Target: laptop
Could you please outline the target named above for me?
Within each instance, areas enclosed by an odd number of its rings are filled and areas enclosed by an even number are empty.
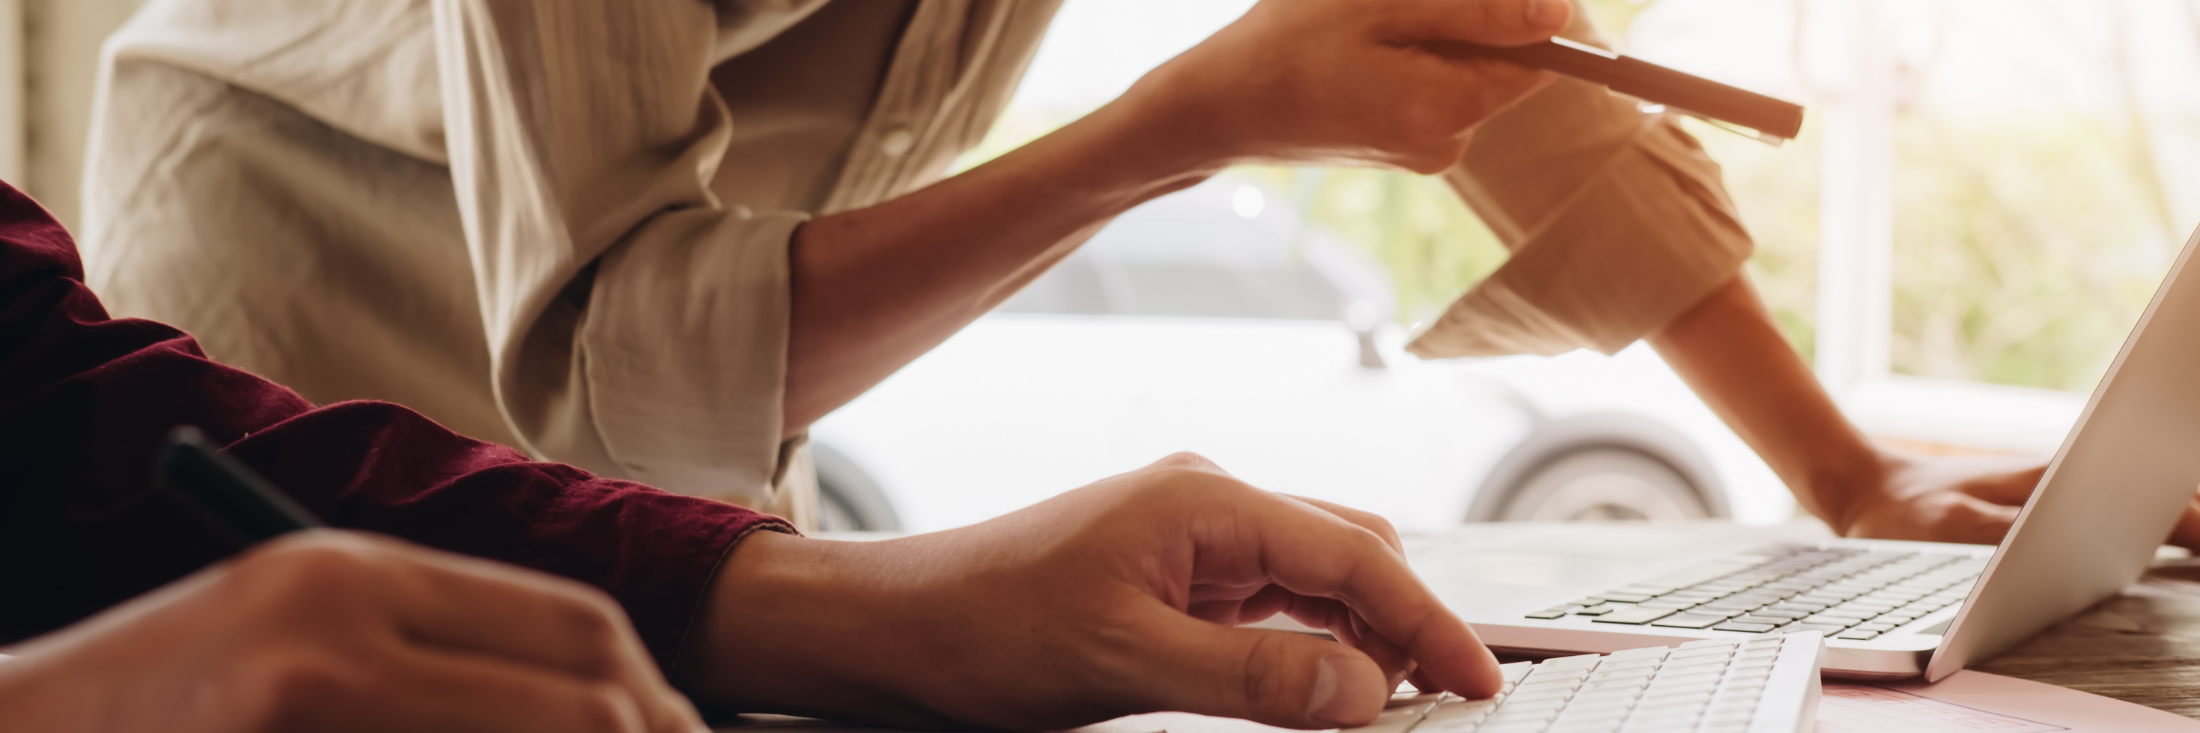
[[[1828,676],[1862,679],[1944,678],[1976,660],[1988,658],[2129,585],[2147,567],[2183,507],[2200,487],[2200,274],[2187,272],[2200,237],[2195,231],[2097,388],[2010,532],[1999,546],[1840,539],[1785,545],[1768,529],[1598,525],[1540,526],[1530,535],[1493,526],[1487,538],[1415,555],[1411,562],[1427,583],[1495,649],[1536,654],[1606,653],[1635,648],[1816,630],[1827,639],[1823,668]]]

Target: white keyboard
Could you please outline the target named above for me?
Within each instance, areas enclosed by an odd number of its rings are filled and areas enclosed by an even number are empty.
[[[1347,733],[1807,733],[1813,728],[1820,691],[1821,635],[1810,632],[1745,639],[1698,640],[1673,648],[1660,647],[1501,665],[1506,677],[1503,690],[1488,700],[1466,700],[1450,694],[1399,693],[1375,722]]]

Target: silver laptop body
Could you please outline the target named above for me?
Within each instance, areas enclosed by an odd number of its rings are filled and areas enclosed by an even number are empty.
[[[1866,639],[1829,638],[1824,670],[1830,676],[1867,679],[1942,678],[1973,662],[1999,653],[2050,625],[2109,596],[2138,578],[2200,483],[2200,276],[2184,277],[2200,237],[2195,231],[2104,377],[2008,536],[1999,547],[1929,543],[1834,539],[1818,543],[1820,552],[1945,554],[1948,567],[1985,567],[1958,604],[1961,587],[1948,591],[1948,604]],[[1667,582],[1725,562],[1739,569],[1766,556],[1757,553],[1786,533],[1765,529],[1604,525],[1539,526],[1530,534],[1494,525],[1481,538],[1415,555],[1414,568],[1493,648],[1532,653],[1598,653],[1755,633],[1608,623],[1578,615],[1541,619],[1527,616],[1620,588]]]

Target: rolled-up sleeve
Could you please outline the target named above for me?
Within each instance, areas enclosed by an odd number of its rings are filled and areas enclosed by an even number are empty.
[[[491,352],[496,401],[526,449],[599,471],[690,493],[735,498],[768,492],[781,454],[781,407],[789,310],[788,241],[804,215],[723,207],[708,188],[727,147],[730,117],[707,78],[720,25],[711,2],[574,3],[545,0],[435,0],[435,25],[450,163]]]
[[[1586,348],[1612,353],[1649,334],[1735,276],[1754,248],[1721,182],[1719,167],[1671,116],[1641,112],[1634,103],[1585,82],[1562,79],[1479,128],[1466,158],[1444,177],[1513,254],[1506,264],[1452,305],[1408,346],[1423,358],[1556,353]],[[1594,41],[1594,31],[1582,21],[1566,35]]]

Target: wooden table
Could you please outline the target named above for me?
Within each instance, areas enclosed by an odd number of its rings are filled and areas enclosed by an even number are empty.
[[[1974,669],[2064,686],[2200,719],[2200,561],[2184,560],[2159,564],[2132,587]]]

